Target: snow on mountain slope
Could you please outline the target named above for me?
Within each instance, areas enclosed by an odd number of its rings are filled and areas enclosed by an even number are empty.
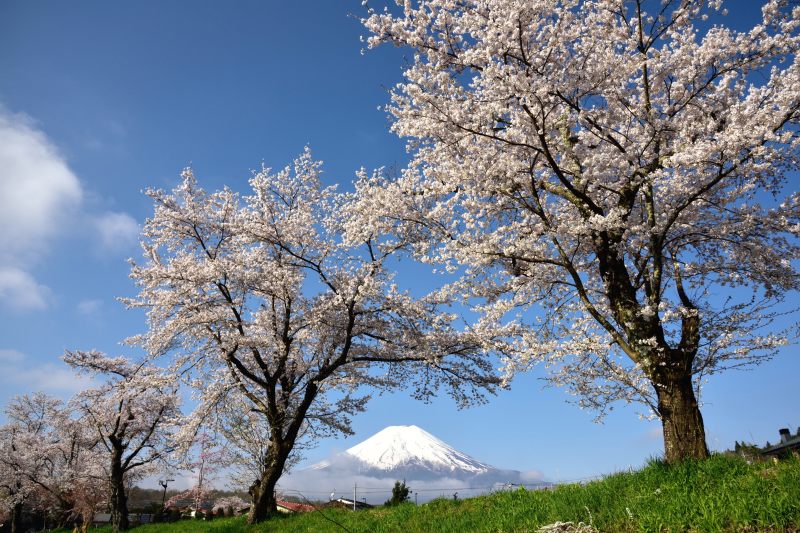
[[[389,426],[366,440],[344,452],[371,468],[390,471],[410,467],[420,468],[425,467],[438,472],[449,471],[458,471],[464,473],[481,474],[495,469],[475,459],[466,454],[455,449],[417,426]]]
[[[412,425],[387,427],[364,441],[323,461],[292,473],[282,480],[281,488],[285,490],[314,491],[334,490],[338,487],[362,487],[371,503],[381,503],[391,495],[391,488],[396,480],[404,480],[415,490],[415,497],[424,502],[444,494],[449,495],[456,491],[462,497],[474,496],[487,492],[521,484],[541,486],[548,485],[537,471],[524,472],[496,468],[490,465],[479,461],[456,449],[420,428]]]
[[[521,475],[520,471],[499,469],[475,459],[463,452],[457,450],[419,427],[412,426],[389,426],[364,441],[341,453],[335,455],[326,460],[307,467],[304,472],[314,471],[342,477],[351,474],[373,478],[391,478],[412,480],[456,479],[487,484],[498,482],[507,483],[519,483]]]

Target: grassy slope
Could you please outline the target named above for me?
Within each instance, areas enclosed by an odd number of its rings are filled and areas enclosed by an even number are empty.
[[[795,525],[800,524],[800,460],[794,459],[775,464],[770,462],[750,465],[737,458],[715,456],[703,462],[688,462],[671,468],[655,461],[639,472],[618,474],[586,485],[564,485],[550,491],[513,491],[459,501],[439,500],[418,507],[412,504],[355,513],[330,510],[279,518],[249,529],[240,518],[211,521],[145,526],[135,529],[136,533],[181,533],[189,531],[295,532],[344,531],[330,520],[334,520],[352,532],[462,532],[535,531],[538,527],[558,521],[590,522],[601,531],[713,531],[762,530],[795,531]]]

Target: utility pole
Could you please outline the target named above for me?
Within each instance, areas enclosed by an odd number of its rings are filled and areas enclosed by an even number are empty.
[[[165,499],[167,488],[169,482],[175,481],[176,480],[170,478],[170,479],[159,480],[159,484],[163,487],[162,504],[162,516],[164,513],[165,509],[164,507],[165,503]]]
[[[354,482],[353,502],[353,511],[356,511],[356,501],[357,487],[357,483]]]

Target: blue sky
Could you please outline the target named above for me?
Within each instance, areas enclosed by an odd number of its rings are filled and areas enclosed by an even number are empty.
[[[172,187],[182,168],[191,163],[204,187],[244,189],[251,170],[265,164],[281,168],[308,145],[324,164],[327,181],[348,184],[359,167],[402,165],[406,158],[403,142],[389,133],[387,116],[377,108],[387,102],[386,88],[400,81],[404,51],[387,47],[361,54],[363,29],[350,13],[361,13],[360,2],[180,2],[79,2],[3,0],[0,4],[0,156],[20,163],[0,168],[0,400],[3,405],[14,395],[41,389],[66,397],[81,387],[58,360],[63,350],[96,348],[114,354],[127,352],[118,341],[145,328],[142,314],[125,310],[114,298],[134,294],[125,259],[138,253],[137,229],[153,208],[140,191],[147,187]],[[361,441],[388,425],[415,424],[480,460],[505,468],[540,471],[550,479],[574,479],[638,465],[662,449],[658,423],[640,421],[633,410],[619,405],[601,426],[592,422],[593,415],[570,404],[564,391],[543,388],[538,374],[523,375],[487,405],[460,412],[447,397],[425,406],[400,393],[378,397],[354,423],[355,437],[324,441],[307,455],[310,462]],[[794,345],[772,362],[747,372],[734,372],[713,378],[702,397],[709,444],[714,450],[732,447],[734,440],[775,441],[778,428],[800,426],[796,394],[800,365]],[[728,2],[730,24],[748,27],[758,11],[749,1]]]

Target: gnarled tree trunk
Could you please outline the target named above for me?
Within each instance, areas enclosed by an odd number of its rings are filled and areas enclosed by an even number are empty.
[[[22,530],[22,512],[23,508],[22,503],[15,503],[11,510],[10,533],[20,533]]]
[[[273,516],[277,513],[277,507],[275,493],[275,488],[280,475],[276,475],[271,472],[265,472],[263,476],[252,485],[250,491],[252,498],[252,505],[248,517],[248,524],[254,524],[263,521]]]
[[[309,408],[319,392],[318,386],[312,381],[307,386],[302,400],[294,412],[291,422],[284,432],[279,425],[270,420],[271,432],[271,437],[266,459],[266,466],[259,479],[251,486],[252,505],[248,517],[248,524],[254,524],[266,520],[277,513],[275,490],[277,483],[284,471],[288,459],[295,445],[300,430]],[[287,405],[278,406],[273,399],[278,396],[273,392],[268,398],[274,412],[282,414],[278,417],[279,421],[286,412]],[[329,366],[325,371],[328,375],[336,370],[336,366]],[[346,360],[347,348],[340,359],[340,363]],[[320,373],[321,378],[326,377]]]
[[[706,443],[703,419],[695,395],[690,373],[682,373],[685,375],[660,376],[654,379],[654,383],[658,398],[658,411],[662,422],[665,456],[665,462],[674,463],[687,458],[706,458],[709,454]]]
[[[700,341],[700,319],[697,307],[685,292],[678,267],[675,272],[676,289],[682,304],[687,310],[682,319],[681,335],[679,345],[674,348],[667,343],[663,326],[657,313],[645,315],[637,296],[637,289],[624,263],[616,255],[614,248],[621,240],[621,234],[610,238],[605,234],[600,234],[595,240],[600,273],[605,283],[614,318],[618,324],[622,325],[627,335],[628,350],[634,351],[636,346],[644,347],[632,358],[640,364],[656,391],[658,403],[658,414],[662,422],[664,443],[664,460],[670,464],[689,458],[699,459],[708,457],[703,420],[694,391],[692,380],[692,366],[695,359]],[[658,303],[653,287],[661,287],[660,274],[646,288],[648,301]],[[654,349],[644,348],[652,339],[658,346]],[[661,254],[660,247],[653,245],[655,249]]]
[[[124,484],[124,471],[121,463],[122,453],[122,449],[115,446],[112,453],[111,476],[111,510],[113,531],[116,532],[127,530],[130,526],[128,514],[127,501]]]
[[[275,494],[275,488],[284,470],[287,459],[294,443],[289,445],[273,441],[270,446],[268,465],[262,474],[261,478],[251,486],[250,491],[252,498],[252,505],[248,517],[248,523],[253,524],[263,521],[277,514],[277,506]]]

